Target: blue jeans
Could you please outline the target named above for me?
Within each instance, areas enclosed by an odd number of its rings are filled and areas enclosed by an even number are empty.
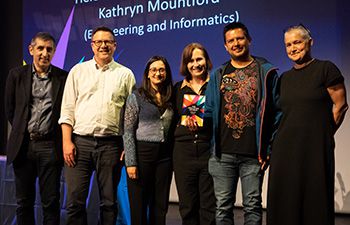
[[[245,225],[262,225],[262,206],[261,189],[263,177],[263,172],[261,172],[259,162],[258,164],[258,159],[235,154],[232,155],[228,154],[222,154],[220,158],[213,156],[209,159],[209,173],[212,175],[214,183],[214,190],[216,198],[216,225],[234,225],[233,216],[234,218],[233,212],[234,204],[236,200],[236,193],[238,180],[240,177],[241,183],[242,194],[243,200],[244,222]]]

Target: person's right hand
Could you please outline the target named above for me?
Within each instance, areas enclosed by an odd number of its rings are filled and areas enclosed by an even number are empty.
[[[75,158],[76,154],[76,151],[74,143],[71,141],[67,142],[63,142],[63,155],[65,163],[70,167],[74,167],[76,164]]]
[[[137,166],[130,166],[126,168],[128,176],[130,179],[138,179],[138,173]]]

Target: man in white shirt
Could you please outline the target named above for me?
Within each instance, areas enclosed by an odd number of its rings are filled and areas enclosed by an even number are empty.
[[[123,117],[125,100],[135,87],[135,78],[131,70],[113,60],[113,56],[116,49],[116,43],[113,31],[106,27],[98,27],[93,32],[91,45],[94,56],[92,60],[75,65],[69,73],[63,95],[60,122],[62,128],[63,140],[63,152],[65,164],[65,177],[67,185],[67,224],[87,224],[86,207],[85,203],[88,194],[90,179],[93,171],[95,170],[100,196],[100,224],[116,225],[117,212],[116,191],[120,175],[120,156],[122,151]]]

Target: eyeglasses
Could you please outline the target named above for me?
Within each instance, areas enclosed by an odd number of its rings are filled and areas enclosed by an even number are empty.
[[[155,74],[159,71],[160,74],[165,74],[166,71],[165,68],[158,68],[160,69],[154,68],[150,68],[149,71],[150,73]]]
[[[115,45],[116,42],[113,40],[96,40],[91,42],[94,43],[97,47],[101,47],[103,43],[107,46],[110,47],[114,45]]]

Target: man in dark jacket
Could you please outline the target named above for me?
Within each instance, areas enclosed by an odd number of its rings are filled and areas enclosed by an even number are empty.
[[[275,107],[276,97],[275,91],[278,76],[275,68],[263,58],[253,57],[249,50],[251,39],[248,30],[244,24],[236,22],[224,26],[224,45],[232,59],[215,70],[210,79],[206,92],[206,111],[205,119],[212,120],[213,127],[212,150],[212,156],[209,160],[209,173],[213,176],[215,196],[217,200],[216,215],[216,225],[233,225],[233,210],[238,180],[241,180],[244,211],[245,225],[262,225],[262,210],[261,187],[265,168],[268,164],[270,143],[276,130],[279,114]]]
[[[17,223],[21,225],[35,225],[34,212],[35,192],[36,179],[38,176],[43,213],[43,224],[49,225],[53,224],[60,225],[60,184],[61,170],[63,161],[62,152],[62,142],[60,126],[58,125],[62,96],[66,78],[68,73],[50,64],[55,51],[55,40],[49,33],[39,32],[33,38],[29,46],[29,52],[33,59],[33,64],[15,68],[10,71],[7,78],[5,94],[5,110],[7,118],[12,127],[7,146],[7,164],[13,163],[15,178],[17,206],[16,214],[17,216]]]

